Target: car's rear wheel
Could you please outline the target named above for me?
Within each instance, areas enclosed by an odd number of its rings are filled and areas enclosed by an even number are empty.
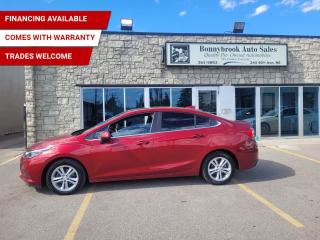
[[[261,133],[264,134],[269,134],[271,130],[271,128],[269,124],[264,122],[262,123],[261,124]]]
[[[64,195],[71,194],[77,191],[83,187],[86,181],[86,175],[85,171],[81,165],[77,162],[71,159],[60,159],[52,164],[47,170],[46,179],[46,184],[51,191]]]
[[[235,165],[233,157],[226,153],[227,152],[218,151],[210,154],[206,157],[202,165],[202,175],[207,182],[213,184],[217,185],[221,185],[226,183],[230,181],[232,179],[235,169]]]

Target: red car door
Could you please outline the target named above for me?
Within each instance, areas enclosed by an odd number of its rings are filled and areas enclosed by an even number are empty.
[[[151,174],[152,172],[148,165],[150,159],[152,158],[153,136],[150,132],[153,116],[153,114],[146,114],[130,117],[110,125],[109,130],[112,136],[109,142],[102,144],[98,141],[94,142],[92,146],[92,152],[91,156],[94,167],[94,180],[115,180],[137,178]]]
[[[160,132],[154,135],[153,150],[154,148],[154,156],[150,163],[150,167],[157,176],[177,176],[194,175],[198,174],[199,168],[198,169],[199,164],[202,160],[203,156],[207,153],[209,148],[208,143],[209,134],[206,134],[206,128],[195,128],[195,116],[192,114],[169,112],[164,112],[162,115],[161,127]],[[209,121],[210,125],[210,119],[206,119]]]

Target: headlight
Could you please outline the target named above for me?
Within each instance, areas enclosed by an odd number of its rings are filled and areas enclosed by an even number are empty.
[[[52,147],[53,146],[48,146],[48,147],[40,149],[29,151],[28,151],[24,153],[24,157],[30,159],[43,153],[44,152],[49,151]]]

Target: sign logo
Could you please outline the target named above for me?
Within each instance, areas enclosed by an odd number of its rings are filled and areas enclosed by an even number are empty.
[[[170,53],[171,59],[170,57],[170,62],[174,64],[189,64],[190,62],[190,51],[189,44],[174,44],[170,46]]]

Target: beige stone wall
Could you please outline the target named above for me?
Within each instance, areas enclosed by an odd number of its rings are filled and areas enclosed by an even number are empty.
[[[299,84],[320,83],[320,38],[249,37],[233,36],[190,36],[176,35],[172,36],[166,35],[138,35],[132,34],[102,34],[99,47],[93,49],[90,66],[40,67],[26,67],[26,83],[28,114],[29,129],[28,129],[29,143],[37,141],[56,135],[71,131],[80,127],[80,89],[76,84],[112,84],[116,85],[123,84],[207,84],[219,85],[242,84]],[[203,42],[244,43],[283,43],[288,44],[288,67],[166,67],[162,62],[162,49],[166,41]]]

